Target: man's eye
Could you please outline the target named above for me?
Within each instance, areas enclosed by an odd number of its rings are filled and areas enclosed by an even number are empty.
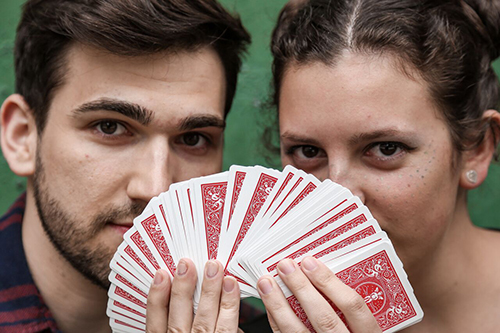
[[[198,133],[197,133],[185,133],[183,137],[183,143],[189,146],[195,146],[200,143],[201,137]]]
[[[97,126],[98,131],[106,135],[121,135],[125,133],[126,131],[126,127],[121,124],[115,121],[107,120],[98,123]]]
[[[197,148],[195,149],[206,147],[211,143],[209,139],[205,136],[204,135],[197,132],[188,132],[190,133],[185,133],[180,137],[180,141],[179,142],[184,145],[191,148]]]

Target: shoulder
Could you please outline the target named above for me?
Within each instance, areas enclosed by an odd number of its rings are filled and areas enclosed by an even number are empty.
[[[0,331],[25,332],[37,332],[48,329],[53,331],[57,331],[55,322],[51,315],[49,310],[45,305],[38,290],[33,281],[26,260],[23,249],[21,231],[25,205],[25,195],[22,195],[10,208],[5,215],[0,218],[0,314]]]

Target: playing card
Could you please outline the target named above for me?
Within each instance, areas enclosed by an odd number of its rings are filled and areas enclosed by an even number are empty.
[[[118,319],[112,318],[109,319],[110,327],[112,328],[113,332],[122,333],[136,333],[145,332],[145,327],[144,329],[138,328],[123,321]]]
[[[400,266],[393,263],[398,261],[395,257],[395,253],[387,241],[383,241],[359,251],[350,260],[338,265],[333,265],[331,261],[328,267],[333,270],[339,279],[361,295],[372,312],[383,332],[394,332],[402,328],[420,321],[423,317],[423,313]],[[291,294],[289,290],[285,290],[285,295],[290,305],[299,318],[312,330],[312,326],[296,298]],[[345,321],[343,314],[330,302],[341,318]]]
[[[166,270],[172,277],[174,276],[176,267],[165,238],[157,218],[152,209],[146,209],[140,216],[134,219],[134,225],[153,256],[157,264],[161,268]]]
[[[119,319],[133,326],[141,327],[141,324],[145,326],[146,322],[146,316],[140,312],[133,309],[117,301],[110,298],[108,301],[107,312],[108,317]]]
[[[226,232],[223,239],[225,246],[220,246],[218,258],[226,268],[228,262],[232,257],[254,221],[263,204],[272,190],[280,174],[278,171],[259,167],[255,167],[252,172],[248,172],[243,183],[241,191]]]
[[[200,298],[205,263],[215,258],[223,264],[226,275],[234,276],[240,284],[241,297],[260,297],[255,287],[259,278],[266,274],[275,278],[295,312],[308,328],[313,329],[299,303],[277,274],[277,265],[281,259],[290,258],[299,264],[305,256],[312,256],[320,260],[345,283],[362,295],[383,330],[389,332],[401,329],[421,320],[423,314],[390,240],[361,200],[348,189],[329,180],[322,181],[292,166],[286,166],[282,172],[258,166],[249,167],[233,166],[227,172],[196,178],[171,185],[167,191],[150,200],[143,212],[134,219],[134,225],[124,234],[124,240],[110,262],[108,315],[113,332],[144,332],[147,296],[156,271],[161,268],[169,272],[171,278],[175,275],[176,265],[181,258],[190,258],[196,266],[198,279],[193,298],[195,312]],[[331,304],[343,319],[342,313]]]

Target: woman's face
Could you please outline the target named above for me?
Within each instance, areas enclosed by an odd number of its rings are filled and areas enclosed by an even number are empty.
[[[430,260],[453,225],[454,215],[457,211],[457,195],[460,172],[452,170],[453,151],[449,131],[445,122],[431,100],[425,84],[418,76],[411,78],[402,71],[390,57],[345,54],[334,67],[318,63],[290,67],[285,73],[281,88],[279,114],[282,165],[291,164],[322,179],[328,178],[348,188],[364,202],[389,236],[408,270],[422,268],[417,264]]]

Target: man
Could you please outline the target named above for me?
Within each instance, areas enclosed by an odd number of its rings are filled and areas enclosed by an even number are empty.
[[[108,264],[125,232],[152,197],[167,189],[171,183],[221,171],[223,136],[226,116],[231,106],[241,61],[240,56],[250,38],[238,19],[231,16],[213,0],[29,0],[25,5],[17,33],[15,49],[16,83],[17,94],[7,97],[1,108],[1,144],[3,153],[12,171],[27,178],[27,191],[0,221],[0,331],[31,332],[43,331],[98,332],[110,330],[106,313]]]

